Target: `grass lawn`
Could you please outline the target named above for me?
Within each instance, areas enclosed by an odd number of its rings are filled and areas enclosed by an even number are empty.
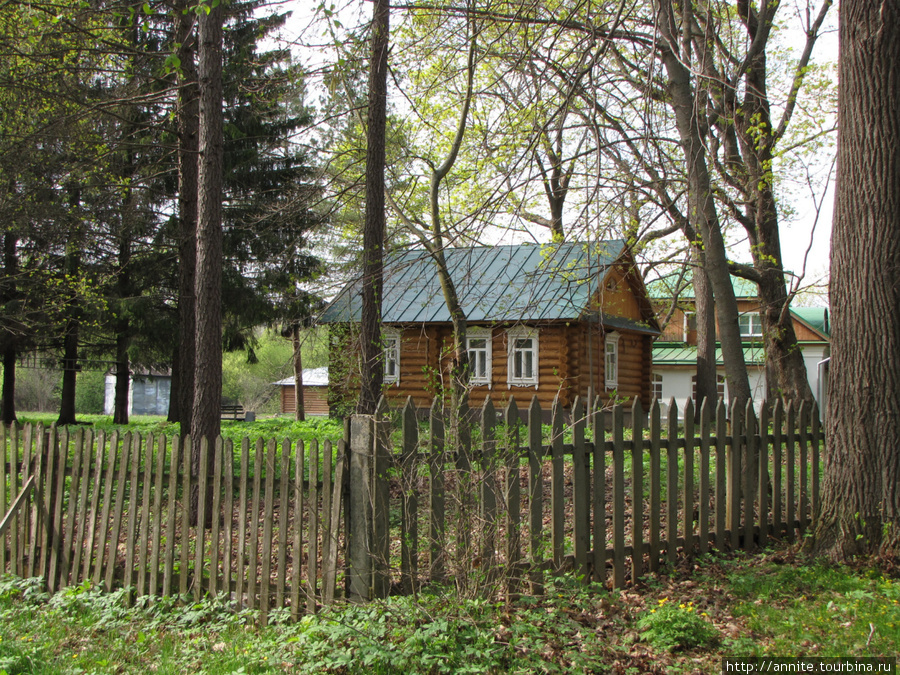
[[[356,606],[338,605],[292,624],[276,614],[268,627],[258,628],[255,616],[209,600],[198,604],[156,600],[127,607],[125,593],[104,594],[83,586],[47,596],[37,580],[4,579],[0,585],[0,673],[367,673],[533,673],[537,672],[718,673],[722,656],[895,656],[900,650],[900,582],[873,569],[854,570],[807,562],[786,550],[761,554],[702,558],[618,594],[581,584],[569,577],[550,582],[542,599],[524,597],[510,603],[458,597],[454,591]]]

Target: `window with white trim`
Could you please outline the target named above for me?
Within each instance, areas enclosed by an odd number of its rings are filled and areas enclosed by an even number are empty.
[[[476,385],[490,385],[492,372],[492,351],[491,330],[487,328],[475,328],[468,331],[466,339],[466,347],[468,353],[470,374],[469,383]]]
[[[740,335],[744,337],[762,337],[762,328],[760,315],[754,312],[750,312],[739,316]]]
[[[651,380],[651,400],[662,400],[663,382],[663,375],[660,373],[653,373]]]
[[[400,371],[400,332],[395,329],[384,328],[382,333],[384,372],[384,381],[386,384],[391,383],[399,383]]]
[[[717,399],[724,399],[726,394],[726,381],[724,375],[717,374],[716,379],[716,395]],[[695,374],[692,378],[692,399],[697,403],[697,377]]]
[[[607,334],[605,342],[605,385],[607,389],[616,389],[618,385],[619,340],[620,335],[614,332]]]
[[[538,338],[538,333],[536,329],[523,328],[511,329],[507,332],[508,342],[508,374],[507,381],[510,386],[538,386],[538,357],[539,353]]]

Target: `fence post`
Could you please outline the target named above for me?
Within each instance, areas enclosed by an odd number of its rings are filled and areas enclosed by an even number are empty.
[[[643,479],[643,441],[644,419],[640,400],[637,396],[633,402],[631,414],[632,418],[632,446],[631,450],[632,490],[632,579],[634,584],[643,574],[643,552],[644,548],[643,539],[644,518]]]
[[[585,412],[581,398],[576,396],[572,406],[573,462],[573,513],[574,517],[573,536],[573,544],[576,574],[583,579],[586,584],[589,580],[587,559],[589,540],[588,532],[590,516],[590,508],[588,484],[588,474],[585,458]]]
[[[552,557],[554,569],[558,570],[561,568],[565,551],[565,525],[564,492],[563,418],[561,401],[557,394],[554,400],[551,410],[551,437],[550,441],[551,457],[551,525]]]
[[[446,555],[444,547],[445,535],[444,441],[444,434],[442,402],[440,398],[436,396],[430,409],[429,463],[430,485],[430,558],[431,579],[440,582],[444,580]]]
[[[383,596],[387,586],[384,562],[378,560],[383,537],[386,541],[387,523],[381,522],[387,517],[386,500],[378,483],[387,484],[383,455],[385,451],[380,445],[379,432],[376,428],[376,419],[381,416],[353,415],[350,422],[350,482],[348,548],[349,554],[350,598],[355,601],[364,601]]]
[[[401,460],[402,471],[401,504],[401,583],[404,593],[409,594],[415,592],[418,573],[418,499],[415,483],[417,472],[416,462],[418,453],[418,423],[412,397],[408,397],[402,411],[402,437]]]
[[[528,420],[529,503],[529,530],[530,544],[529,549],[531,569],[531,591],[533,595],[541,595],[543,591],[543,574],[542,570],[543,486],[542,461],[543,450],[542,441],[542,412],[538,399],[535,394],[529,407]]]

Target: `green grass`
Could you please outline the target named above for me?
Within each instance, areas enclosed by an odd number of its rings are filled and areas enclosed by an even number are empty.
[[[657,576],[627,593],[614,593],[567,577],[548,581],[545,596],[506,602],[461,598],[451,590],[360,605],[337,605],[291,624],[283,611],[272,613],[269,627],[259,628],[256,614],[216,602],[142,601],[128,608],[124,591],[108,594],[79,586],[48,597],[37,580],[0,579],[0,673],[244,673],[414,673],[721,672],[721,656],[891,656],[900,652],[900,583],[878,572],[812,563],[779,554],[741,555],[725,558],[705,557],[692,566],[690,575]]]

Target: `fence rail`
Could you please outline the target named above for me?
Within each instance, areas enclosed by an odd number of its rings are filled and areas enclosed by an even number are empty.
[[[513,398],[501,412],[486,399],[474,428],[450,423],[437,401],[424,425],[409,400],[396,420],[383,402],[373,417],[352,417],[347,438],[337,444],[283,440],[202,443],[192,472],[190,439],[159,437],[13,425],[0,431],[0,554],[0,572],[44,577],[50,590],[87,581],[105,587],[130,586],[136,595],[226,596],[242,606],[258,609],[264,622],[272,609],[283,608],[296,617],[344,595],[361,599],[412,592],[426,584],[452,582],[466,592],[541,593],[545,573],[568,572],[618,588],[682,557],[717,549],[752,548],[780,538],[792,542],[808,528],[819,505],[821,431],[814,407],[776,405],[727,410],[722,401],[695,411],[689,401],[680,419],[673,400],[664,419],[656,401],[645,414],[640,403],[587,412],[578,400],[569,411],[554,405],[547,428],[536,397],[523,416]]]

